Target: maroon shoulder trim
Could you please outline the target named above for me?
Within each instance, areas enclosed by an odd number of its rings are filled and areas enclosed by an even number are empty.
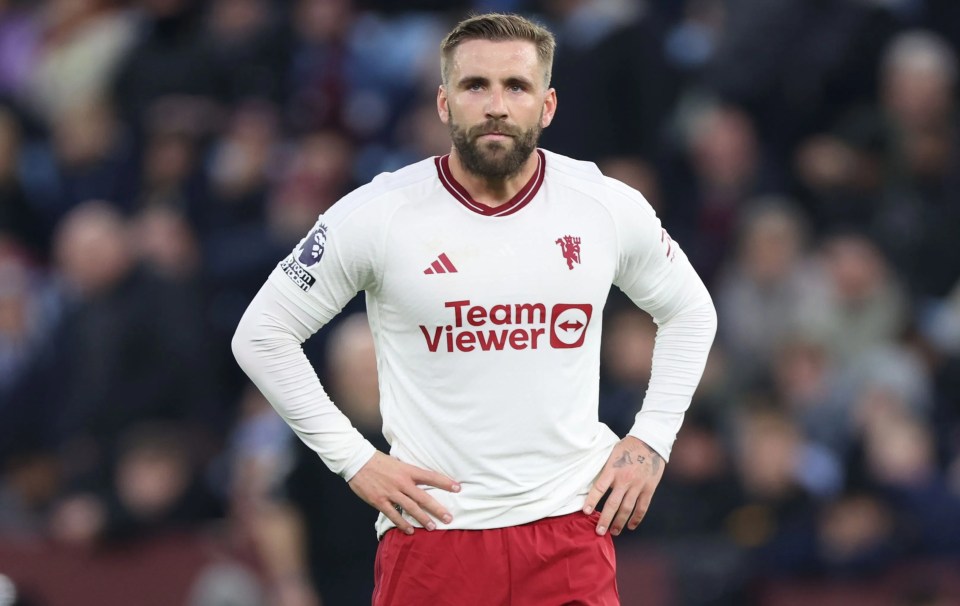
[[[505,216],[515,213],[525,206],[535,197],[543,182],[545,174],[545,156],[541,150],[537,149],[538,160],[537,169],[529,181],[506,203],[496,207],[492,207],[473,200],[467,191],[453,176],[449,166],[449,154],[435,157],[435,162],[439,178],[442,184],[453,197],[467,208],[484,216]]]

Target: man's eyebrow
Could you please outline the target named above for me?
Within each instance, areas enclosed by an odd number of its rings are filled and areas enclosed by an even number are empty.
[[[519,76],[511,76],[505,80],[505,84],[509,86],[515,85],[519,85],[526,88],[529,88],[533,86],[533,82],[526,78]]]
[[[457,82],[458,86],[463,87],[472,85],[477,84],[481,85],[485,85],[489,84],[489,79],[485,77],[481,76],[464,76]]]
[[[476,84],[483,85],[487,85],[491,82],[489,78],[482,76],[464,76],[457,82],[458,86],[463,87],[470,86]],[[508,86],[519,85],[528,88],[533,86],[533,82],[525,77],[519,76],[510,76],[504,79],[503,78],[503,83]]]

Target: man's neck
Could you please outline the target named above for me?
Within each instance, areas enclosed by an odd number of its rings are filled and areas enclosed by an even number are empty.
[[[452,149],[449,159],[449,166],[454,179],[464,187],[474,201],[495,208],[508,202],[530,181],[537,169],[540,154],[531,153],[517,173],[512,176],[501,179],[487,179],[476,175],[466,170],[462,163],[456,149]]]

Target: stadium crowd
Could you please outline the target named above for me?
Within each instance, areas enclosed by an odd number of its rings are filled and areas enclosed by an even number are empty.
[[[103,0],[3,0],[0,7],[0,539],[77,545],[146,541],[166,531],[218,527],[251,556],[262,590],[279,604],[362,604],[372,582],[373,514],[298,442],[234,364],[228,345],[241,314],[264,278],[335,200],[374,175],[449,150],[449,136],[435,114],[439,38],[467,10],[515,10],[540,17],[559,37],[553,83],[559,95],[559,117],[544,133],[542,147],[587,161],[645,193],[708,284],[719,310],[719,338],[651,509],[639,531],[618,538],[619,548],[651,550],[669,566],[675,604],[748,603],[773,579],[875,579],[907,564],[960,560],[960,3],[950,0]],[[376,368],[361,298],[304,346],[325,384],[361,430],[378,442]],[[622,435],[630,425],[648,380],[655,328],[647,315],[613,292],[605,313],[600,417]],[[898,604],[937,604],[937,586],[897,595]]]

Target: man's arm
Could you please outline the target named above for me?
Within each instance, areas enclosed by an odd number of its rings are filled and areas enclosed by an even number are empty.
[[[427,529],[435,527],[431,516],[449,522],[450,514],[417,485],[428,485],[455,492],[460,488],[453,480],[435,472],[418,468],[377,451],[353,426],[327,395],[302,349],[302,343],[323,326],[324,321],[310,312],[269,279],[255,297],[242,318],[232,342],[233,352],[239,364],[276,410],[305,444],[315,451],[329,468],[346,479],[352,488],[363,500],[383,513],[403,532],[412,533],[413,527],[395,506],[400,507]]]
[[[689,288],[691,292],[685,307],[665,320],[654,317],[658,325],[651,380],[643,406],[632,429],[614,448],[588,494],[583,511],[590,514],[607,490],[611,491],[597,525],[597,533],[603,535],[608,529],[616,536],[625,528],[636,530],[648,509],[655,490],[663,474],[673,443],[702,372],[716,329],[716,314],[710,297],[698,276]],[[693,269],[689,268],[682,271],[694,277]]]
[[[375,449],[352,425],[348,418],[336,407],[324,390],[313,368],[302,350],[302,343],[323,326],[324,322],[306,311],[269,279],[250,303],[239,324],[232,342],[233,352],[240,366],[285,421],[304,442],[319,455],[328,468],[349,481],[373,456]]]
[[[651,378],[643,405],[629,434],[615,446],[587,496],[583,511],[590,514],[605,493],[611,491],[597,525],[598,535],[609,530],[617,536],[625,526],[634,530],[643,518],[662,475],[676,436],[702,374],[716,331],[716,313],[709,293],[683,252],[662,228],[659,220],[641,195],[631,191],[636,197],[635,203],[620,205],[616,225],[621,256],[615,283],[642,309],[650,313],[658,327]],[[618,186],[622,193],[626,186]]]

